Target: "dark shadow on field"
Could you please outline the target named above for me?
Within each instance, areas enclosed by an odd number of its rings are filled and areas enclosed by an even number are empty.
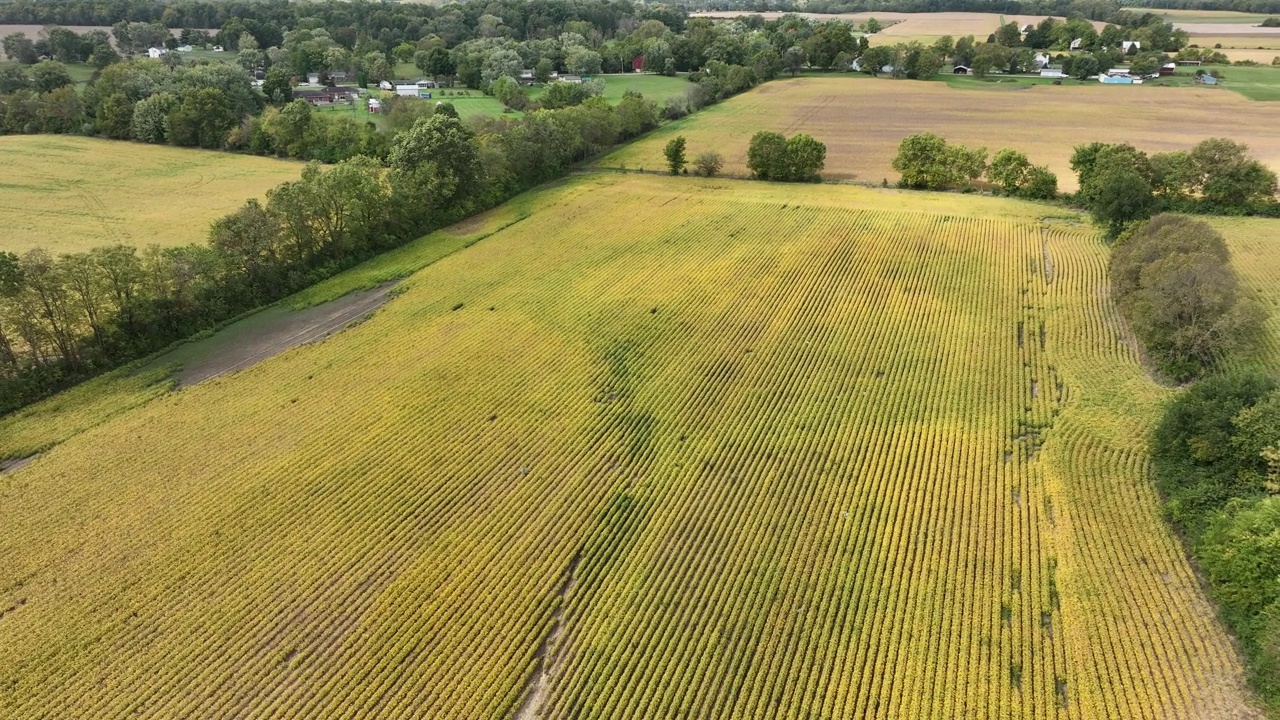
[[[321,340],[351,324],[359,321],[388,301],[395,282],[387,282],[372,289],[353,292],[329,302],[299,310],[292,310],[282,305],[273,306],[231,324],[205,338],[182,345],[156,359],[142,370],[170,366],[180,367],[173,377],[179,387],[186,387],[226,374],[242,370],[294,347]]]

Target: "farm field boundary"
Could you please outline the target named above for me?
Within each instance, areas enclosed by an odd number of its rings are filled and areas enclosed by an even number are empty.
[[[359,327],[117,414],[0,480],[0,607],[17,606],[0,639],[7,666],[0,713],[104,717],[243,714],[510,717],[523,703],[545,652],[543,716],[654,717],[684,713],[724,717],[784,716],[812,711],[858,717],[1151,718],[1253,717],[1237,657],[1157,508],[1142,438],[1169,392],[1147,380],[1106,299],[1105,249],[1087,225],[1042,222],[1043,206],[992,198],[596,173],[526,195],[532,214],[408,277],[403,294]]]
[[[1206,137],[1229,137],[1248,144],[1254,156],[1274,169],[1280,169],[1280,136],[1270,130],[1280,124],[1280,104],[1256,103],[1234,93],[1205,88],[1024,86],[1006,89],[957,89],[942,83],[837,76],[774,81],[662,128],[603,157],[598,167],[660,169],[665,165],[661,149],[675,135],[685,135],[691,156],[708,149],[723,153],[727,173],[746,174],[746,151],[751,135],[760,130],[810,134],[827,145],[825,177],[895,182],[898,174],[890,167],[900,139],[917,132],[935,132],[964,145],[1019,149],[1057,174],[1060,188],[1073,191],[1076,182],[1068,164],[1074,146],[1094,141],[1127,142],[1147,151],[1185,150]]]

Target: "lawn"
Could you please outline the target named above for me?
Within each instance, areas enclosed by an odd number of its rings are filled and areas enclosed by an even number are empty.
[[[299,163],[227,153],[68,136],[0,136],[0,225],[6,228],[0,241],[0,250],[21,252],[38,245],[56,253],[85,250],[98,245],[124,243],[141,247],[152,244],[171,245],[205,242],[210,223],[253,197],[262,197],[268,189],[299,174]]]
[[[956,88],[942,82],[857,78],[843,75],[774,81],[662,128],[609,154],[598,163],[603,167],[664,168],[663,145],[676,134],[687,137],[690,157],[706,149],[722,152],[728,173],[745,175],[746,145],[756,131],[768,129],[787,133],[806,132],[827,144],[825,177],[877,182],[897,180],[891,165],[899,140],[912,133],[935,132],[954,141],[995,150],[1008,146],[1027,152],[1033,162],[1046,165],[1058,175],[1060,188],[1071,189],[1076,185],[1068,163],[1074,146],[1092,141],[1129,142],[1150,152],[1186,149],[1206,137],[1230,137],[1249,144],[1256,158],[1280,170],[1280,103],[1257,103],[1224,88],[1084,85],[1076,86],[1018,85]],[[1226,68],[1229,87],[1234,70],[1252,70],[1240,76],[1258,76],[1272,69]]]
[[[368,112],[368,96],[361,96],[351,104],[340,104],[316,106],[315,110],[321,113],[334,116],[345,116],[361,122],[373,122],[381,129],[386,129],[386,115]]]
[[[65,66],[78,91],[83,91],[94,73],[95,69],[85,63],[64,63]],[[16,64],[8,61],[0,61],[0,66]],[[28,76],[30,76],[30,66],[25,66],[28,71]]]
[[[1238,66],[1214,66],[1210,68],[1222,74],[1220,88],[1233,91],[1253,100],[1260,101],[1280,101],[1280,68],[1267,66],[1256,67]],[[1147,83],[1153,86],[1172,86],[1195,87],[1195,76],[1184,69],[1174,76],[1161,78]]]
[[[563,717],[589,706],[593,717],[804,717],[820,706],[828,717],[1172,718],[1249,716],[1238,657],[1161,513],[1147,473],[1146,435],[1171,391],[1149,381],[1106,300],[1106,247],[1080,218],[1048,206],[971,196],[595,173],[532,192],[482,240],[424,262],[395,298],[364,324],[199,386],[157,395],[135,384],[67,427],[70,437],[0,483],[0,595],[5,711],[14,717],[511,717],[536,687],[535,717]],[[58,407],[32,417],[58,422]]]

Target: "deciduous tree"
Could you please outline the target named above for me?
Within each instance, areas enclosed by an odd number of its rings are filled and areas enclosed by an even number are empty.
[[[685,150],[686,148],[686,139],[682,136],[677,136],[668,142],[664,148],[664,155],[666,159],[669,170],[672,175],[678,175],[684,168],[686,164]]]

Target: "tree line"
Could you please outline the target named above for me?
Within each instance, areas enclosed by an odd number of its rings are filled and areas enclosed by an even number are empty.
[[[986,176],[989,188],[998,194],[1028,199],[1047,200],[1057,197],[1057,177],[1046,167],[1033,165],[1024,153],[1010,148],[1000,149],[989,161],[987,148],[972,148],[952,143],[933,133],[924,133],[906,137],[901,141],[892,166],[900,173],[898,187],[920,190],[976,190],[979,179]]]
[[[1250,156],[1246,145],[1224,138],[1207,138],[1188,151],[1148,154],[1128,144],[1091,143],[1074,148],[1070,166],[1077,175],[1079,190],[1065,200],[1088,211],[1112,240],[1136,224],[1162,212],[1280,217],[1277,174]],[[1032,165],[1024,153],[1009,148],[998,151],[988,162],[986,149],[953,144],[932,132],[909,136],[901,141],[892,167],[900,173],[899,187],[927,190],[975,190],[984,176],[988,188],[1000,194],[1033,199],[1057,198],[1057,178],[1045,167]]]
[[[44,250],[0,254],[0,412],[10,411],[93,374],[138,358],[328,277],[364,259],[497,204],[516,193],[564,174],[570,166],[644,130],[627,125],[618,110],[597,97],[571,108],[535,111],[521,118],[496,118],[469,125],[443,111],[420,119],[392,140],[384,162],[366,155],[349,158],[324,169],[308,164],[299,178],[270,190],[264,203],[255,199],[213,224],[207,245],[139,249],[119,244],[56,257]]]
[[[1149,445],[1166,513],[1201,568],[1226,622],[1240,642],[1247,660],[1252,683],[1270,710],[1280,710],[1280,542],[1280,403],[1280,392],[1275,377],[1250,371],[1223,372],[1236,364],[1225,361],[1248,357],[1265,331],[1266,310],[1242,288],[1224,238],[1205,222],[1180,215],[1164,214],[1129,224],[1116,240],[1109,263],[1112,296],[1148,357],[1163,375],[1178,381],[1199,380],[1168,405]],[[1105,151],[1086,145],[1081,155],[1095,155]],[[1196,147],[1202,154],[1222,141]]]
[[[153,44],[174,48],[180,43],[216,42],[235,54],[235,62],[249,71],[277,71],[286,78],[318,73],[328,77],[340,73],[364,86],[393,78],[396,63],[407,63],[438,81],[493,92],[492,84],[504,75],[518,81],[528,69],[543,83],[555,72],[582,75],[630,71],[638,60],[646,71],[668,74],[702,71],[713,62],[749,67],[762,79],[806,67],[845,71],[865,56],[860,68],[873,74],[888,66],[893,77],[930,78],[948,64],[970,66],[980,75],[993,71],[1018,72],[1033,69],[1034,50],[1067,49],[1075,42],[1101,64],[1120,62],[1120,42],[1135,39],[1150,53],[1176,52],[1186,45],[1187,37],[1157,16],[1116,10],[1107,16],[1111,23],[1100,32],[1077,11],[1064,21],[1048,18],[1025,34],[1014,22],[1004,25],[982,42],[971,37],[872,47],[849,21],[816,21],[791,14],[771,21],[754,14],[729,23],[685,16],[683,10],[659,9],[623,11],[617,4],[555,3],[559,16],[537,15],[535,24],[519,25],[529,9],[493,3],[482,14],[467,6],[401,15],[401,5],[389,17],[340,12],[321,2],[318,16],[292,17],[287,13],[262,10],[229,18],[212,34],[186,26],[178,38],[171,37],[163,22],[120,21],[110,31],[123,53],[136,53]],[[7,56],[28,63],[43,55],[66,63],[91,58],[98,68],[118,60],[105,30],[79,36],[55,25],[34,42],[16,34],[5,39]],[[880,25],[873,19],[863,24],[863,33],[874,33]]]
[[[1274,376],[1247,371],[1211,376],[1192,385],[1169,404],[1149,444],[1157,482],[1168,518],[1174,522],[1189,553],[1195,558],[1223,619],[1241,645],[1251,684],[1270,713],[1280,712],[1280,580],[1280,428],[1280,390]]]
[[[1189,151],[1148,154],[1128,144],[1092,143],[1076,147],[1071,160],[1071,168],[1077,175],[1080,189],[1074,198],[1075,203],[1089,210],[1097,222],[1104,226],[1112,238],[1118,236],[1128,224],[1144,220],[1164,211],[1211,214],[1280,216],[1280,205],[1276,198],[1278,188],[1276,174],[1260,162],[1249,157],[1247,146],[1224,138],[1211,138],[1200,142]]]

